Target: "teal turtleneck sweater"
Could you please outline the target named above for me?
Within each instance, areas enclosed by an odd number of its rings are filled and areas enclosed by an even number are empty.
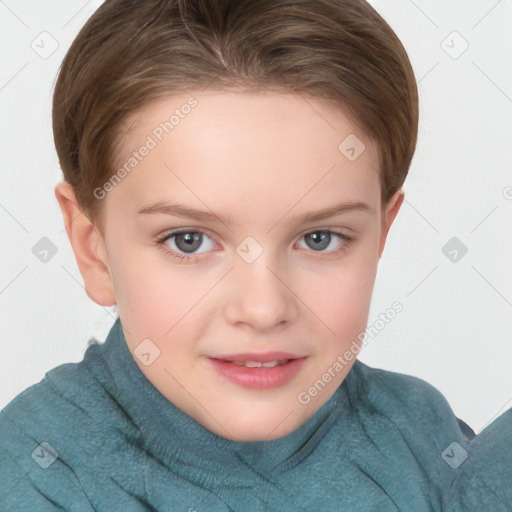
[[[343,382],[331,397],[310,419],[290,434],[274,440],[250,442],[233,441],[214,434],[164,398],[141,372],[128,348],[118,318],[103,345],[92,339],[82,362],[62,365],[49,372],[42,381],[17,396],[0,414],[0,511],[178,511],[182,512],[321,511],[512,511],[512,411],[508,411],[474,439],[468,426],[456,418],[444,397],[431,385],[415,377],[374,369],[357,360]]]

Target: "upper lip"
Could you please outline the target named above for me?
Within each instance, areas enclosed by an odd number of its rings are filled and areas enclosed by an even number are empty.
[[[306,356],[284,352],[276,352],[256,353],[248,353],[230,354],[215,356],[209,356],[215,359],[230,361],[247,361],[260,362],[262,363],[275,361],[291,359],[296,359],[306,357]]]

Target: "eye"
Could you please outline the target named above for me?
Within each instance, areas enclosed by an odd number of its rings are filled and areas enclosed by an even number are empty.
[[[350,237],[342,233],[329,230],[316,230],[306,234],[302,237],[306,242],[307,246],[315,252],[337,253],[345,249],[353,239]],[[336,239],[343,241],[341,242],[336,243]],[[325,250],[330,247],[332,249]]]
[[[201,231],[193,229],[182,229],[166,233],[156,240],[156,244],[162,247],[165,252],[173,258],[181,262],[193,262],[199,260],[199,255],[208,252],[215,248],[215,242],[207,235]],[[348,248],[349,244],[354,239],[342,233],[327,229],[317,230],[305,234],[300,238],[306,241],[307,248],[319,253],[336,254]],[[204,242],[209,240],[209,244]]]
[[[168,233],[156,240],[158,246],[164,246],[164,250],[173,257],[181,261],[194,261],[198,259],[196,255],[212,250],[215,246],[215,242],[208,236],[204,233],[200,231],[187,229],[189,230],[181,230]],[[204,243],[206,238],[210,243]],[[199,251],[197,250],[203,246],[203,250]]]

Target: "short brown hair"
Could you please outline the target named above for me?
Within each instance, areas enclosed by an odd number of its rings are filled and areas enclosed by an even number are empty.
[[[56,84],[53,99],[53,128],[56,147],[64,179],[72,185],[81,208],[92,218],[99,219],[100,201],[93,194],[115,171],[114,153],[123,121],[155,98],[209,86],[221,90],[237,87],[292,92],[335,101],[378,146],[382,205],[386,204],[404,182],[416,147],[418,123],[418,94],[413,70],[403,45],[386,21],[365,0],[106,0],[81,29],[64,58]]]

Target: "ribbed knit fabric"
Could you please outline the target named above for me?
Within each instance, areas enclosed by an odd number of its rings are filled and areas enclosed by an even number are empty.
[[[472,441],[461,431],[468,427],[456,418],[444,397],[433,386],[418,378],[369,367],[358,360],[334,394],[310,419],[290,434],[275,440],[251,442],[232,441],[214,434],[164,398],[139,369],[128,348],[118,318],[103,345],[92,339],[82,362],[62,365],[47,373],[44,379],[17,396],[0,414],[0,511],[143,511],[148,510],[188,512],[315,511],[477,511],[512,510],[511,484],[512,414],[509,410]]]

